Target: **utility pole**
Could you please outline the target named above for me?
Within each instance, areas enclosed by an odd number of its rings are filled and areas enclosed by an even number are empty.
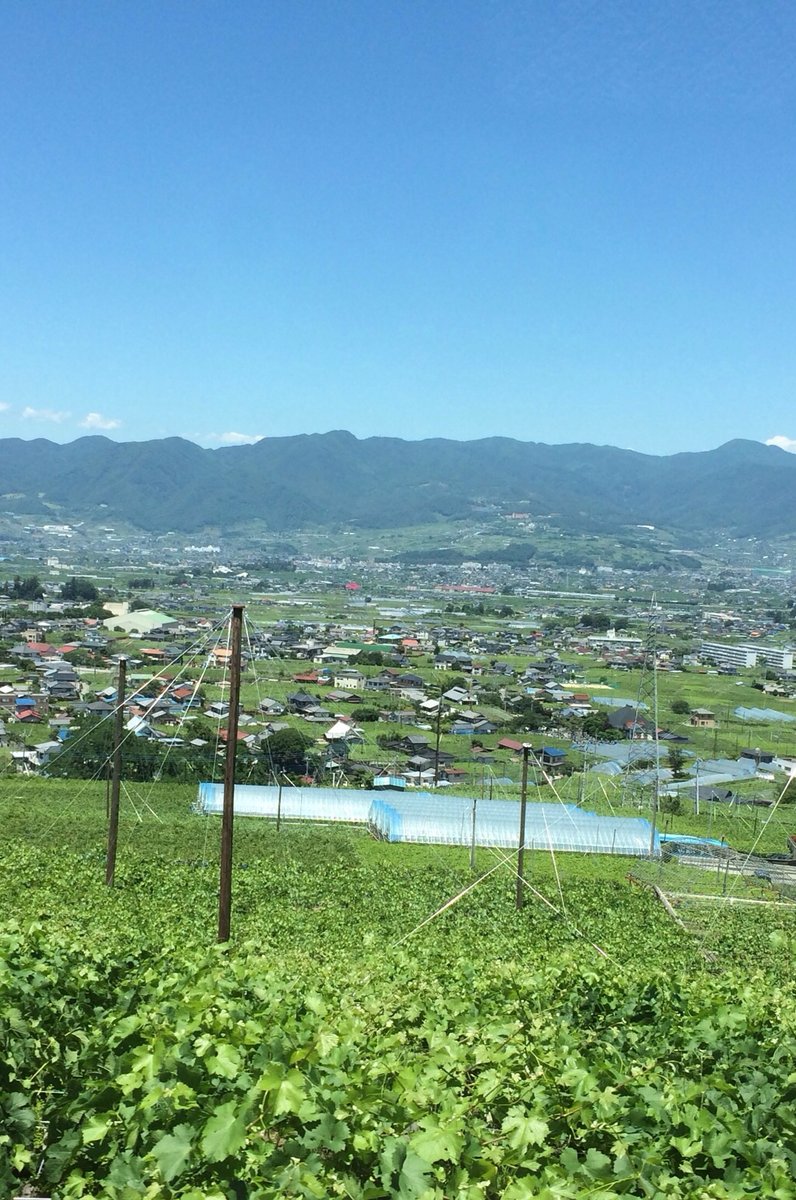
[[[442,704],[442,691],[443,685],[439,684],[439,691],[438,705],[436,717],[436,735],[435,754],[434,777],[434,787],[437,788],[439,781],[439,761],[441,734]]]
[[[519,838],[517,864],[517,872],[515,902],[517,910],[521,910],[523,906],[523,898],[524,880],[523,876],[524,860],[524,852],[527,800],[528,764],[531,746],[523,743],[522,752],[522,766],[520,812]]]
[[[228,942],[230,935],[232,888],[232,862],[234,815],[234,792],[239,710],[243,605],[233,604],[231,618],[231,644],[230,687],[223,797],[218,922],[218,943]]]
[[[644,697],[651,713],[652,721],[652,737],[654,749],[654,776],[651,801],[651,826],[649,852],[651,858],[654,854],[657,835],[657,821],[659,809],[660,781],[660,753],[657,661],[658,649],[658,620],[655,593],[651,595],[644,660],[639,687],[639,694],[631,738],[635,738],[640,717],[640,712]]]
[[[122,746],[124,731],[124,705],[126,685],[126,659],[121,658],[119,662],[117,693],[117,706],[115,711],[113,764],[110,799],[108,814],[108,827],[105,883],[111,888],[114,884],[117,847],[122,757]]]
[[[580,775],[577,806],[583,808],[585,795],[587,760],[588,745],[584,739],[584,749],[582,769]]]

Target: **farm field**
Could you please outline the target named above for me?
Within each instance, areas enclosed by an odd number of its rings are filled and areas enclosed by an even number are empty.
[[[215,946],[219,824],[190,812],[194,788],[158,785],[124,794],[116,888],[104,887],[104,786],[33,779],[2,782],[0,1017],[0,1175],[4,1191],[63,1197],[352,1197],[358,1200],[612,1196],[718,1198],[790,1196],[796,1160],[794,913],[777,905],[683,905],[681,929],[646,887],[627,878],[633,862],[616,858],[529,854],[525,908],[515,911],[513,863],[482,847],[473,876],[464,850],[379,844],[360,831],[236,821],[233,939],[226,947]],[[661,882],[675,891],[668,864]]]

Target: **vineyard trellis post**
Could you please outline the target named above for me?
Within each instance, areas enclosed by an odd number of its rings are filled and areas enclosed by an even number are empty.
[[[126,658],[120,658],[119,662],[114,731],[114,741],[110,803],[108,811],[108,827],[105,884],[110,887],[114,886],[117,848],[121,777],[124,710],[126,687]]]
[[[524,896],[524,857],[527,802],[528,764],[531,747],[527,742],[522,748],[522,767],[519,835],[515,902],[517,910],[522,909]]]
[[[443,689],[443,683],[439,684],[439,696],[436,717],[435,752],[434,775],[434,787],[437,788],[439,783],[439,764],[441,733],[442,707]]]
[[[244,605],[233,604],[230,622],[230,686],[225,763],[221,841],[218,922],[218,943],[228,942],[230,935],[232,892],[232,870],[235,772],[239,716],[242,630]]]

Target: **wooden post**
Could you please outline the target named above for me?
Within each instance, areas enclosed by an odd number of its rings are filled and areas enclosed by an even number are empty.
[[[228,715],[223,800],[220,864],[220,877],[217,942],[228,942],[230,935],[232,888],[232,867],[234,808],[234,792],[239,710],[243,605],[236,604],[232,606],[231,625],[231,651],[229,709]]]
[[[124,705],[126,686],[126,661],[123,657],[119,662],[117,693],[117,706],[115,711],[113,765],[108,823],[108,830],[106,860],[106,885],[110,887],[114,885],[117,848],[122,756],[122,746],[124,731]]]
[[[435,754],[434,777],[434,787],[437,788],[439,781],[439,762],[441,731],[442,703],[442,683],[439,686],[439,694],[438,707],[436,717],[436,739]]]
[[[515,902],[517,910],[523,909],[523,898],[524,880],[523,876],[527,797],[528,765],[530,745],[524,744],[522,748],[522,769],[519,837]]]

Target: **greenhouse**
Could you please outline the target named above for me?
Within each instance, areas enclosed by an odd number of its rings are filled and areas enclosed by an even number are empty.
[[[264,786],[236,784],[234,792],[234,812],[236,816],[256,816],[294,820],[367,824],[370,804],[377,793],[364,789],[285,786]],[[220,814],[223,807],[223,784],[204,782],[199,785],[196,808],[199,812]]]
[[[441,803],[436,797],[420,795],[380,798],[370,808],[369,827],[375,836],[393,842],[424,842],[437,844],[468,845],[473,839],[473,817],[475,817],[474,841],[476,845],[516,849],[519,842],[520,804],[514,801],[478,801],[446,796]],[[654,855],[660,852],[658,838],[652,839],[651,825],[645,819],[602,816],[565,803],[528,803],[526,810],[525,845],[528,849],[640,855],[649,855],[652,840]]]
[[[472,844],[516,850],[519,840],[520,803],[512,800],[481,800],[425,792],[391,793],[362,789],[236,785],[234,810],[237,815],[365,825],[373,836],[383,841],[467,846]],[[525,847],[529,849],[643,856],[660,855],[660,841],[647,820],[640,818],[605,816],[562,802],[528,803],[526,808]],[[220,813],[223,806],[223,785],[203,782],[199,788],[196,810],[205,813]]]

